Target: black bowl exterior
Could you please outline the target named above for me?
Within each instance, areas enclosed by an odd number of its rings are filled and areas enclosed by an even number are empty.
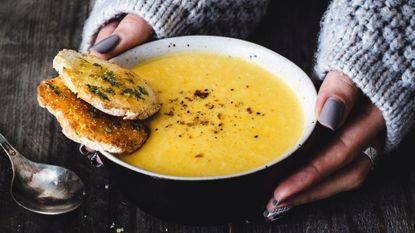
[[[274,188],[283,178],[308,160],[313,149],[311,146],[316,136],[312,136],[306,144],[286,159],[265,169],[246,175],[230,178],[210,180],[197,180],[193,181],[168,179],[152,176],[128,169],[102,156],[105,167],[110,171],[113,182],[124,194],[128,198],[141,209],[150,214],[171,221],[189,224],[212,224],[230,222],[236,222],[248,220],[253,221],[264,219],[262,215],[266,204],[272,196]],[[319,134],[316,129],[312,135]]]

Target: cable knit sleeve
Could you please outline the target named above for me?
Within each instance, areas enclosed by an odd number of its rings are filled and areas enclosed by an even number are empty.
[[[329,70],[337,70],[347,74],[362,91],[381,111],[386,122],[386,141],[385,150],[390,150],[397,146],[414,124],[415,113],[415,0],[333,0],[322,21],[322,28],[319,40],[319,46],[316,56],[316,72],[322,79]]]
[[[234,0],[230,1],[216,0],[97,0],[85,24],[83,33],[80,51],[85,51],[91,47],[98,31],[105,23],[118,16],[125,13],[131,13],[142,17],[151,25],[155,33],[156,37],[161,38],[189,34],[204,34],[223,35],[235,37],[245,37],[254,28],[266,11],[268,0]]]

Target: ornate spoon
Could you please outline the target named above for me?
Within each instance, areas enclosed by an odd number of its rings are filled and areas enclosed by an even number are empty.
[[[13,147],[9,143],[4,136],[0,133],[0,145],[6,153],[11,161],[13,174],[10,190],[11,195],[16,202],[25,209],[38,213],[50,215],[65,213],[76,209],[82,202],[84,194],[84,185],[80,178],[73,172],[62,167],[32,162],[26,158]]]

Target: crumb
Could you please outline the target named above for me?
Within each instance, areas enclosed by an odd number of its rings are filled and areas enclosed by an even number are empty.
[[[174,116],[174,112],[171,110],[168,112],[163,114],[169,116]]]
[[[208,97],[209,93],[210,92],[205,91],[197,90],[194,92],[194,95],[195,97],[203,99]]]
[[[114,228],[115,227],[115,223],[114,222],[110,225],[110,229]]]
[[[107,185],[104,186],[106,190],[107,189],[109,188],[109,187],[108,183]]]
[[[118,233],[124,232],[124,228],[122,226],[121,228],[117,228],[116,231]]]
[[[203,153],[200,153],[194,156],[196,158],[202,158],[204,156]]]

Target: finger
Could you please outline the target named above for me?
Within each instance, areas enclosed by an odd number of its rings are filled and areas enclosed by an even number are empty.
[[[372,165],[370,160],[367,156],[362,153],[350,164],[342,169],[334,175],[325,180],[319,184],[306,191],[294,196],[293,198],[289,199],[285,205],[296,206],[327,198],[341,192],[348,191],[356,188],[360,186],[363,182],[370,171]]]
[[[359,96],[359,91],[348,76],[342,73],[335,71],[330,71],[327,75],[319,91],[317,100],[316,105],[316,113],[317,113],[319,122],[324,126],[329,128],[333,130],[339,129],[345,121],[350,112]]]
[[[333,175],[327,178],[315,186],[294,196],[287,200],[282,202],[278,202],[273,198],[268,202],[264,216],[265,217],[272,221],[283,217],[285,213],[292,209],[293,207],[330,197],[339,193],[357,188],[362,184],[373,166],[371,159],[362,152],[353,162],[338,171]],[[371,144],[373,147],[380,148],[380,138],[378,138],[376,143]]]
[[[79,147],[79,152],[83,155],[87,155],[95,152],[97,151],[93,149],[86,146],[82,144],[81,143]]]
[[[117,27],[119,25],[119,21],[113,21],[102,27],[98,33],[96,38],[95,43],[99,42],[105,38],[111,35]]]
[[[90,49],[94,54],[104,59],[108,59],[117,55],[133,47],[146,41],[151,37],[152,33],[152,29],[146,21],[140,17],[130,14],[129,14],[124,17],[110,35],[99,42],[95,46]]]
[[[357,116],[351,119],[339,133],[336,137],[334,141],[325,148],[307,165],[280,183],[280,185],[274,190],[274,199],[281,201],[290,197],[304,190],[317,183],[330,174],[351,162],[356,155],[359,155],[364,148],[366,146],[383,131],[385,124],[382,116],[379,110],[371,104],[366,107],[367,111],[361,113]]]

